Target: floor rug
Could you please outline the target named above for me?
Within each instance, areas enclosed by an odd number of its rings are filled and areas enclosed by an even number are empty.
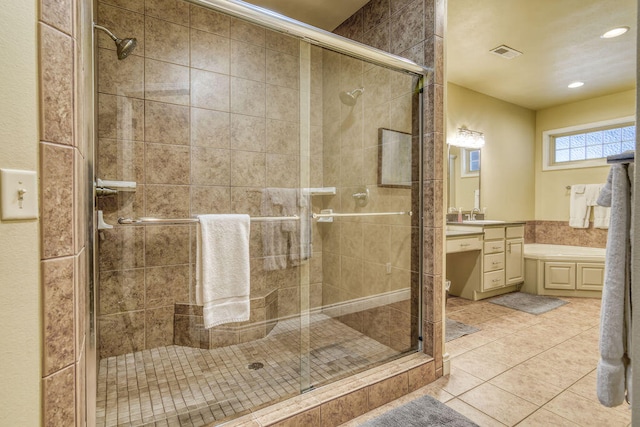
[[[472,334],[479,331],[479,328],[474,327],[448,318],[446,319],[445,340],[447,342],[459,338],[466,335]]]
[[[372,427],[413,427],[424,426],[469,427],[479,427],[466,417],[430,396],[423,396],[404,405],[393,409],[373,419],[361,424],[361,426]]]
[[[536,295],[529,294],[521,292],[514,292],[490,299],[488,302],[536,315],[550,311],[568,303],[568,302],[558,298]]]

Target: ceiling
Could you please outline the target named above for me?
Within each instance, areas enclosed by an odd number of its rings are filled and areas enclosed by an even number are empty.
[[[534,110],[636,88],[636,0],[481,0],[448,0],[446,47],[447,54],[446,73],[449,82]],[[250,3],[274,10],[287,16],[330,31],[360,8],[367,0],[254,0]],[[502,43],[524,54],[513,59],[505,59],[488,52]],[[628,26],[632,29],[623,36],[612,39],[601,39],[599,35],[616,26]],[[583,81],[585,85],[576,89],[568,89],[567,85],[575,80]]]

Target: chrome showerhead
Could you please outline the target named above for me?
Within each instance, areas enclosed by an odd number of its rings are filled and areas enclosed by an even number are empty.
[[[364,87],[361,87],[348,92],[344,91],[339,94],[340,99],[343,104],[350,106],[355,106],[357,99],[364,91]]]
[[[136,48],[137,44],[136,38],[129,38],[121,39],[114,35],[111,31],[104,27],[96,24],[94,24],[94,27],[107,33],[111,39],[115,42],[117,50],[117,56],[119,60],[123,60]]]

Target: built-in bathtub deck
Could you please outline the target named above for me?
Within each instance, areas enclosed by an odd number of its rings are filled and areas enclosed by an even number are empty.
[[[600,297],[604,280],[605,248],[600,248],[546,244],[524,244],[525,280],[522,291],[534,294],[560,296],[593,297]]]

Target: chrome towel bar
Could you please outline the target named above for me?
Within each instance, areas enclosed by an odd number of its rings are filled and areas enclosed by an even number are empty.
[[[412,211],[401,211],[397,212],[383,212],[361,213],[323,213],[325,212],[319,213],[313,213],[311,218],[317,219],[321,218],[340,217],[353,217],[376,216],[384,216],[401,215],[405,215],[412,216]]]
[[[186,218],[170,219],[158,218],[142,217],[137,219],[125,218],[119,218],[118,223],[122,225],[165,225],[170,224],[174,225],[179,224],[186,224],[197,223],[199,222],[198,218]],[[299,216],[284,216],[280,217],[250,217],[251,221],[278,221],[299,220]]]

